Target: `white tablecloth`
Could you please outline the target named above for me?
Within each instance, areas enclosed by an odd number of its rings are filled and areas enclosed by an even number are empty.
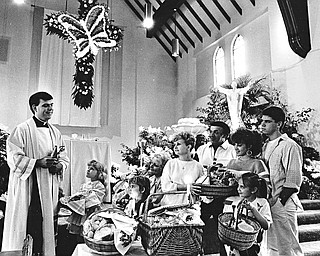
[[[62,188],[66,196],[67,195],[71,195],[79,191],[81,185],[89,180],[86,177],[87,163],[91,160],[96,160],[104,164],[106,170],[108,170],[107,184],[109,184],[107,187],[107,193],[106,202],[111,202],[110,176],[111,160],[111,151],[109,143],[107,141],[103,141],[72,139],[65,139],[66,147],[67,152],[70,159],[69,169],[64,173],[64,179],[62,183]]]
[[[75,249],[72,255],[73,256],[93,256],[104,255],[108,255],[108,253],[99,253],[92,250],[85,244],[78,244]],[[147,255],[142,246],[140,241],[135,241],[132,245],[128,252],[124,255],[127,256],[147,256]]]

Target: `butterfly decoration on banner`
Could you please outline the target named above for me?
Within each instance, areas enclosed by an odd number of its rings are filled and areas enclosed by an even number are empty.
[[[119,27],[112,25],[113,20],[108,20],[108,13],[109,7],[103,4],[98,4],[96,0],[78,0],[80,4],[79,11],[78,9],[79,18],[65,11],[61,11],[47,15],[45,19],[44,25],[47,31],[47,35],[57,35],[62,39],[73,44],[74,48],[75,65],[74,84],[72,94],[75,105],[82,109],[86,109],[91,107],[94,98],[93,85],[93,80],[94,70],[93,63],[97,54],[99,49],[110,50],[118,50],[123,36],[123,32]]]

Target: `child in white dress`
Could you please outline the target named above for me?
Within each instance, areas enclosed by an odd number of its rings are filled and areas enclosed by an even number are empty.
[[[87,217],[92,213],[100,209],[104,198],[106,194],[106,189],[104,183],[104,166],[99,162],[95,160],[92,160],[87,164],[88,168],[86,171],[86,177],[91,180],[81,185],[79,191],[70,197],[64,197],[60,199],[61,203],[67,206],[72,212],[69,218],[67,219],[69,232],[73,234],[82,234],[82,226]]]
[[[238,190],[239,196],[229,197],[224,208],[224,212],[233,212],[233,208],[232,205],[235,205],[238,209],[242,207],[248,210],[248,216],[255,218],[259,223],[261,227],[257,240],[250,248],[244,251],[239,251],[229,246],[225,246],[229,256],[263,256],[267,255],[267,245],[266,234],[265,230],[269,228],[272,222],[270,207],[268,202],[266,198],[267,196],[267,185],[265,180],[254,173],[245,173],[240,177],[238,184]]]

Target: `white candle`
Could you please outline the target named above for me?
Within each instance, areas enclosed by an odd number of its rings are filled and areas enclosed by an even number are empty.
[[[187,184],[187,195],[189,198],[191,190],[191,185],[189,184]]]

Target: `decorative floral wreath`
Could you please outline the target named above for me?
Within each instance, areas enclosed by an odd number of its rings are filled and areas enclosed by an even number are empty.
[[[93,81],[94,69],[92,65],[100,48],[112,50],[118,50],[120,46],[119,45],[123,37],[123,32],[119,27],[112,25],[113,20],[108,20],[108,15],[109,7],[104,4],[98,4],[96,0],[78,0],[80,4],[78,11],[79,16],[77,17],[65,11],[61,11],[47,15],[45,19],[44,25],[47,31],[47,35],[57,35],[64,40],[72,43],[74,47],[75,64],[76,70],[74,76],[74,84],[72,94],[74,100],[74,104],[81,109],[86,109],[91,107],[94,97],[93,88],[94,90]]]

